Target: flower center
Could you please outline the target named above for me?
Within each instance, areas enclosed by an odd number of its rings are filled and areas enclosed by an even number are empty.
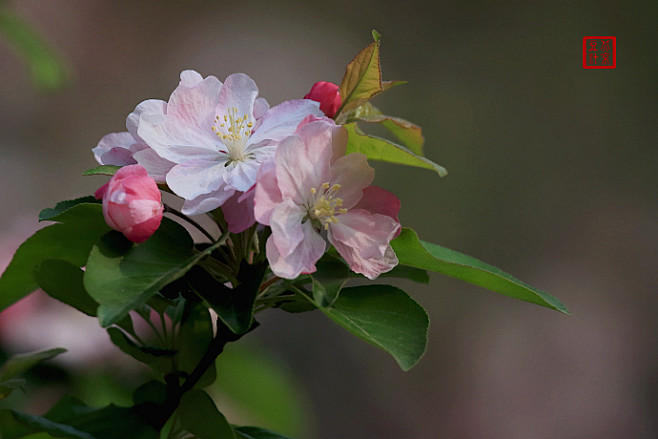
[[[248,158],[244,150],[248,139],[252,133],[253,123],[246,114],[243,116],[239,117],[237,108],[231,107],[221,120],[220,116],[216,116],[211,130],[221,139],[223,144],[227,147],[228,151],[229,163],[234,161],[241,162]]]
[[[312,187],[310,191],[312,196],[312,205],[309,206],[308,215],[311,220],[316,221],[327,231],[330,224],[339,222],[335,215],[347,213],[347,209],[341,207],[343,204],[343,200],[336,196],[337,192],[341,187],[339,183],[332,185],[328,182],[324,182],[321,187],[323,194],[318,197],[318,188]]]

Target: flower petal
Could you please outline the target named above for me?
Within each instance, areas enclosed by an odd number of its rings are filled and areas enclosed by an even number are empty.
[[[204,79],[200,80],[201,75],[194,71],[189,70],[181,73],[181,80],[178,86],[171,95],[167,107],[167,114],[177,118],[196,127],[211,129],[215,115],[215,109],[217,105],[222,87],[222,83],[214,76],[209,76]]]
[[[256,84],[248,75],[242,73],[230,74],[226,79],[219,95],[218,105],[215,110],[215,114],[220,116],[220,118],[229,114],[229,110],[235,108],[237,112],[236,117],[242,117],[246,115],[249,119],[254,120],[254,104],[258,94],[258,88]]]
[[[274,242],[274,235],[270,236],[266,244],[266,252],[269,263],[273,273],[280,277],[288,279],[293,279],[303,273],[311,273],[316,271],[315,263],[319,260],[326,248],[326,244],[324,240],[312,227],[309,221],[302,225],[303,233],[305,237],[294,250],[286,257],[282,256]]]
[[[123,166],[137,163],[132,156],[130,148],[137,140],[128,132],[109,133],[102,137],[98,144],[92,151],[98,163],[102,165],[110,165]]]
[[[255,187],[246,192],[236,192],[229,198],[221,206],[224,217],[228,224],[228,230],[232,233],[240,233],[255,224],[254,211],[254,201]]]
[[[163,118],[167,111],[167,102],[157,99],[150,99],[144,101],[137,105],[133,112],[128,115],[126,119],[126,126],[129,132],[137,139],[139,138],[138,133],[137,133],[139,121],[141,114],[150,114],[159,115]]]
[[[141,165],[147,169],[149,175],[155,180],[162,183],[166,181],[166,175],[176,164],[159,156],[156,152],[145,144],[140,144],[145,146],[133,154],[134,159]]]
[[[366,156],[360,153],[351,153],[336,160],[331,167],[332,183],[341,185],[341,189],[338,190],[337,194],[343,201],[343,207],[349,209],[356,205],[363,195],[363,190],[370,185],[374,179],[374,169],[368,165]]]
[[[399,223],[398,215],[401,207],[401,203],[398,197],[386,190],[377,186],[371,185],[363,190],[363,196],[354,207],[354,209],[364,209],[373,214],[377,213],[391,217]]]
[[[140,117],[138,132],[139,136],[160,156],[175,163],[179,163],[199,159],[214,160],[220,153],[221,145],[210,129],[206,131],[186,123],[169,115],[161,116],[151,113],[143,113]]]
[[[225,189],[223,186],[221,188],[211,193],[201,195],[194,199],[185,201],[181,210],[182,213],[186,215],[197,215],[212,211],[222,205],[233,195],[234,191]]]
[[[302,224],[306,211],[300,206],[296,204],[290,198],[286,198],[274,209],[270,218],[270,226],[272,230],[272,239],[279,253],[283,257],[288,257],[305,238],[304,231]]]
[[[319,189],[323,182],[329,181],[330,175],[327,163],[318,162],[315,158],[326,156],[321,149],[328,148],[330,144],[323,144],[305,145],[302,139],[297,134],[286,138],[280,143],[275,156],[277,182],[283,198],[290,197],[299,205],[305,205],[311,194],[311,188]]]
[[[283,199],[278,184],[276,177],[276,167],[274,162],[267,162],[261,166],[258,174],[254,200],[254,214],[257,221],[262,224],[269,225],[272,212],[277,205],[281,203]]]
[[[209,194],[225,186],[223,176],[226,171],[225,162],[199,160],[176,165],[166,174],[166,181],[170,188],[179,196],[187,200],[192,200],[202,195]]]
[[[266,140],[278,141],[295,132],[296,128],[303,119],[311,114],[321,118],[323,114],[319,109],[319,103],[304,99],[286,101],[269,109],[262,118],[260,125],[254,132],[248,142],[257,143]]]
[[[337,216],[338,222],[331,224],[329,228],[328,238],[342,257],[346,260],[353,271],[364,275],[370,279],[374,279],[382,273],[390,270],[399,262],[389,244],[391,240],[400,227],[399,223],[389,216],[373,214],[361,209],[353,209],[347,213]]]

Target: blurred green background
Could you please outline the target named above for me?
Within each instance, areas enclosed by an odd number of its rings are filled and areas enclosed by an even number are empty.
[[[270,310],[259,318],[263,325],[248,338],[289,370],[306,393],[305,439],[482,438],[658,438],[658,266],[658,203],[657,44],[658,3],[634,1],[601,2],[545,1],[493,2],[387,1],[184,1],[24,0],[3,3],[38,30],[65,62],[70,80],[64,90],[45,93],[33,85],[23,60],[6,38],[0,38],[0,258],[3,267],[20,242],[37,228],[36,215],[41,208],[92,192],[105,181],[99,177],[81,177],[81,172],[96,165],[90,150],[108,132],[125,130],[124,119],[144,98],[166,99],[177,84],[180,71],[188,68],[223,79],[235,71],[251,75],[270,104],[303,96],[318,79],[340,83],[346,63],[370,41],[371,28],[382,33],[383,79],[410,81],[373,101],[384,112],[412,120],[424,127],[426,155],[447,168],[450,175],[442,180],[428,171],[376,163],[376,182],[401,197],[403,225],[415,228],[423,239],[459,250],[493,264],[562,300],[573,311],[570,317],[433,274],[430,286],[400,284],[427,309],[432,320],[427,354],[417,367],[404,374],[387,355],[343,332],[317,312],[295,316]],[[613,71],[582,68],[582,37],[603,35],[617,37],[617,67]]]

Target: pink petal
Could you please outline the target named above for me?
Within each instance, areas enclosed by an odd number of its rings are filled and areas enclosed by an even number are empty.
[[[363,196],[360,200],[354,207],[354,209],[364,209],[375,215],[375,213],[385,215],[393,218],[399,223],[398,215],[401,207],[401,203],[398,197],[386,190],[377,186],[371,185],[363,190]]]
[[[315,263],[319,260],[326,248],[326,244],[324,240],[312,227],[309,220],[301,226],[305,237],[294,250],[286,257],[282,256],[274,242],[273,235],[271,235],[266,244],[266,252],[270,267],[275,275],[288,279],[293,279],[303,273],[311,273],[316,271]]]
[[[273,209],[283,201],[276,177],[276,170],[274,162],[267,162],[261,166],[257,179],[254,201],[254,214],[257,221],[262,224],[266,225],[270,225],[270,219]]]
[[[254,200],[255,188],[253,188],[248,191],[243,193],[237,192],[223,203],[221,207],[228,225],[228,230],[232,233],[240,233],[255,224],[254,209]]]
[[[363,195],[363,190],[371,184],[374,179],[375,171],[368,165],[366,156],[360,153],[352,153],[345,156],[341,157],[333,163],[331,170],[332,179],[331,180],[333,184],[340,184],[341,188],[337,192],[338,196],[343,200],[343,208],[350,209],[360,200]]]
[[[270,226],[272,230],[272,239],[279,253],[284,257],[288,257],[306,237],[301,223],[306,215],[306,211],[289,198],[285,198],[273,211],[270,220]]]
[[[131,146],[138,141],[128,132],[109,133],[102,137],[98,144],[92,151],[98,163],[102,165],[110,165],[123,166],[137,163],[132,157]]]
[[[391,270],[398,262],[389,244],[391,240],[401,226],[392,218],[384,215],[372,214],[362,209],[353,209],[347,213],[337,216],[338,222],[330,225],[328,236],[329,240],[339,253],[347,262],[353,271],[364,275],[370,279],[374,279],[382,273]]]
[[[330,176],[328,167],[328,163],[317,162],[316,157],[327,156],[322,151],[323,147],[329,149],[329,144],[305,145],[300,136],[294,135],[283,140],[280,144],[275,155],[276,171],[276,176],[279,188],[283,197],[291,197],[297,204],[302,205],[306,203],[311,194],[311,188],[319,189],[323,182],[329,181]]]

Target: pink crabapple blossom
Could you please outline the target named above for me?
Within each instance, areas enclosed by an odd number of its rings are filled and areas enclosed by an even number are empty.
[[[333,118],[340,107],[342,103],[342,101],[339,90],[339,86],[330,82],[320,81],[314,84],[309,92],[303,97],[320,103],[320,109],[328,118]]]
[[[245,193],[255,184],[257,173],[262,163],[272,159],[279,141],[294,132],[298,124],[308,115],[322,116],[318,103],[304,99],[287,101],[271,108],[263,98],[258,98],[258,89],[254,81],[245,74],[239,73],[228,76],[223,84],[214,76],[203,77],[195,71],[188,70],[181,73],[180,83],[171,95],[165,111],[142,111],[139,116],[137,134],[158,156],[174,164],[166,173],[166,182],[172,191],[185,200],[182,212],[189,215],[205,213],[221,206],[235,194]]]
[[[162,220],[164,208],[161,202],[161,194],[154,179],[149,176],[146,169],[140,165],[136,164],[121,167],[109,181],[95,192],[95,197],[102,200],[103,214],[108,225],[112,228],[123,233],[128,239],[136,243],[141,243],[147,240],[158,228]]]
[[[295,134],[284,139],[280,144],[272,161],[263,165],[259,173],[254,200],[256,221],[271,227],[272,233],[266,244],[266,254],[272,270],[277,276],[292,279],[303,273],[313,273],[316,269],[315,264],[325,252],[326,246],[324,235],[354,271],[372,279],[392,269],[399,262],[389,243],[399,231],[400,225],[396,218],[400,207],[399,199],[386,190],[370,185],[374,178],[374,171],[367,163],[366,156],[359,153],[346,154],[347,134],[345,129],[327,121],[309,118],[306,123],[302,123]]]

